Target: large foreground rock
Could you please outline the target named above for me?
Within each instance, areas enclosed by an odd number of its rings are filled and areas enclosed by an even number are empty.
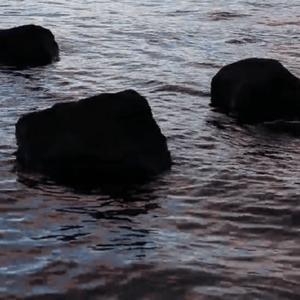
[[[133,90],[127,90],[122,92],[102,94],[76,102],[59,103],[48,109],[27,114],[20,118],[16,125],[16,136],[18,148],[17,153],[17,162],[23,169],[41,172],[51,176],[58,181],[83,184],[89,183],[98,184],[109,182],[138,182],[149,178],[161,172],[170,168],[171,160],[165,137],[153,118],[150,107],[146,99]]]
[[[211,105],[226,113],[235,116],[240,122],[250,123],[266,121],[271,121],[279,119],[291,120],[300,118],[300,80],[292,74],[278,61],[271,59],[249,58],[228,65],[222,68],[213,78],[211,84]]]
[[[25,26],[16,27],[9,29],[0,30],[0,64],[9,66],[20,67],[36,66],[48,64],[58,59],[59,53],[59,49],[57,44],[51,31],[40,26],[32,25],[23,25]]]

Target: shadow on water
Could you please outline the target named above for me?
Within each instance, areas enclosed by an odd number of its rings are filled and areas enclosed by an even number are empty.
[[[64,187],[76,194],[89,195],[106,195],[112,198],[122,199],[128,202],[134,202],[137,195],[145,194],[148,201],[152,196],[152,189],[156,189],[160,185],[164,186],[165,184],[163,179],[171,171],[166,171],[162,174],[136,183],[126,182],[104,182],[102,183],[97,180],[85,181],[80,182],[79,180],[74,181],[62,180],[37,173],[27,172],[18,168],[16,161],[12,171],[17,172],[17,181],[28,187],[33,188],[40,189],[41,186],[59,186]]]
[[[180,268],[173,268],[166,270],[157,270],[149,265],[138,265],[123,269],[111,268],[106,266],[96,267],[93,273],[89,273],[77,276],[76,280],[82,284],[85,283],[90,284],[94,282],[98,283],[97,287],[86,289],[78,289],[74,288],[63,294],[54,294],[34,296],[26,298],[27,300],[68,299],[117,299],[121,300],[142,299],[175,299],[188,299],[189,296],[193,300],[193,288],[200,287],[209,287],[217,284],[221,281],[222,276],[202,271],[197,271]],[[213,297],[208,299],[215,299]]]
[[[85,190],[68,187],[60,186],[51,181],[32,174],[18,173],[18,181],[29,188],[31,194],[35,194],[39,200],[39,210],[48,211],[46,215],[54,215],[58,216],[58,223],[53,230],[44,232],[42,230],[34,235],[31,239],[37,242],[46,242],[53,241],[65,243],[67,248],[70,243],[86,243],[88,240],[88,249],[97,252],[126,252],[130,253],[135,257],[144,257],[149,250],[157,248],[152,240],[150,230],[145,228],[142,220],[145,218],[155,218],[155,210],[160,210],[160,203],[162,195],[167,191],[167,185],[162,175],[154,180],[140,185],[111,185],[92,190]],[[98,228],[96,236],[93,230],[94,227]],[[67,223],[61,224],[63,218]],[[76,223],[69,221],[76,219]],[[108,236],[106,232],[110,232]]]

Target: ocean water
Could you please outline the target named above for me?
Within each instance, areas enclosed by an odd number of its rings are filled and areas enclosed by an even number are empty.
[[[61,50],[61,61],[48,66],[26,70],[0,69],[0,299],[300,299],[300,141],[297,129],[292,132],[276,132],[265,126],[238,126],[229,118],[211,110],[209,106],[210,81],[213,75],[224,65],[246,57],[268,57],[278,59],[295,75],[300,76],[300,2],[295,0],[284,1],[274,0],[259,1],[251,0],[182,1],[90,0],[21,0],[9,0],[0,4],[0,28],[33,23],[49,28],[55,35]],[[123,193],[113,194],[98,190],[87,194],[40,180],[34,175],[15,172],[14,154],[16,147],[14,133],[16,121],[22,114],[51,106],[58,102],[76,100],[102,92],[114,92],[133,87],[148,99],[156,120],[167,138],[174,162],[173,169],[151,182]]]

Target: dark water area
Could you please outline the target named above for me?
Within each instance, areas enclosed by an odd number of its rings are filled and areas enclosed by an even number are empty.
[[[52,30],[61,48],[61,60],[53,65],[27,70],[0,69],[0,299],[300,299],[300,152],[299,125],[289,125],[295,130],[286,132],[274,132],[271,126],[240,126],[225,116],[211,110],[209,106],[210,80],[222,65],[251,56],[277,58],[295,75],[300,76],[300,2],[295,0],[285,1],[274,0],[260,1],[249,0],[213,1],[144,1],[126,0],[122,1],[10,0],[0,4],[1,28],[30,23],[42,25]],[[172,170],[145,185],[112,195],[102,190],[83,193],[48,182],[42,182],[32,174],[17,173],[14,169],[14,153],[16,149],[14,133],[16,120],[24,113],[48,107],[58,102],[75,100],[101,92],[114,92],[133,87],[147,98],[157,121],[168,140],[174,163]]]

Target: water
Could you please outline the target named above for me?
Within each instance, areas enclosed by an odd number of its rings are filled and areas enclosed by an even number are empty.
[[[7,299],[23,298],[34,299],[91,299],[299,299],[300,295],[300,162],[300,141],[298,137],[285,133],[275,133],[262,126],[239,127],[228,118],[209,109],[210,80],[222,65],[247,57],[255,56],[279,59],[296,75],[300,77],[300,3],[296,0],[283,1],[275,0],[258,1],[250,0],[212,1],[180,0],[124,1],[10,0],[0,5],[1,28],[30,23],[42,25],[52,30],[61,48],[61,61],[49,66],[20,71],[0,70],[0,298]],[[17,174],[14,170],[14,126],[19,116],[27,112],[48,107],[57,102],[75,100],[101,92],[113,92],[133,87],[148,99],[156,119],[166,136],[175,162],[172,170],[150,183],[126,193],[113,196],[100,191],[84,194],[47,182],[40,182],[28,174]]]

